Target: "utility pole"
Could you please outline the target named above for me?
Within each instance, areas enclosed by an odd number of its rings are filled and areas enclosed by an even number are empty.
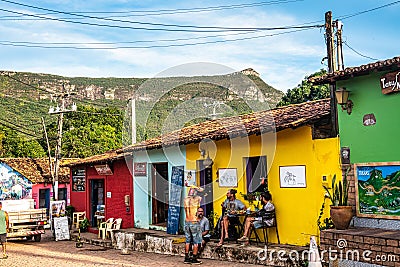
[[[131,137],[131,144],[135,144],[137,141],[137,137],[136,120],[136,98],[134,97],[132,97],[131,102],[131,132],[132,130]]]
[[[64,85],[62,85],[62,93],[58,95],[57,94],[57,98],[61,100],[61,107],[57,106],[57,107],[54,111],[54,107],[50,107],[49,112],[49,114],[59,114],[58,120],[57,133],[57,140],[55,154],[54,172],[53,185],[53,198],[54,200],[58,200],[58,184],[59,166],[61,157],[61,153],[63,124],[63,117],[64,113],[75,111],[76,111],[77,108],[74,102],[71,110],[69,110],[65,109],[65,98],[69,96],[71,94],[67,93],[64,93],[65,87],[64,89]]]
[[[50,173],[52,180],[53,182],[54,180],[54,176],[53,165],[51,155],[50,146],[49,141],[45,124],[44,118],[42,117],[41,116],[42,124],[43,128],[47,144],[47,148],[49,161],[49,165]]]
[[[328,73],[332,73],[336,70],[335,65],[336,67],[335,60],[334,39],[333,28],[332,17],[332,13],[333,12],[329,11],[325,13],[325,32],[327,49],[328,65]]]
[[[336,30],[337,28],[336,34],[337,52],[338,70],[340,71],[344,70],[343,52],[342,39],[342,33],[343,23],[340,21],[336,20],[335,22]]]
[[[332,19],[332,13],[333,12],[329,11],[325,13],[325,33],[327,49],[328,65],[328,73],[332,73],[335,71],[334,42],[333,28]],[[330,107],[331,113],[332,135],[337,137],[338,133],[337,110],[337,103],[335,94],[336,88],[335,84],[330,83],[329,87],[330,91]]]

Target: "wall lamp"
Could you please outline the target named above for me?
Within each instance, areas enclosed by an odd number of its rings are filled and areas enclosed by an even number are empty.
[[[350,93],[351,92],[345,89],[347,88],[344,87],[342,87],[335,91],[336,97],[336,99],[339,105],[341,105],[342,109],[343,110],[341,111],[346,110],[349,115],[351,114],[353,106],[354,106],[353,102],[349,99],[348,98]]]

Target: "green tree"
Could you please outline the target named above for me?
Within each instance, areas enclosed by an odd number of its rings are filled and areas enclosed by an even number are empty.
[[[78,106],[78,112],[65,113],[63,127],[62,152],[63,157],[86,157],[102,153],[109,150],[120,148],[122,147],[122,138],[123,116],[122,111],[115,107],[111,107],[99,109],[89,105],[90,106]],[[57,123],[55,122],[49,126],[49,137],[51,140],[51,147],[55,148],[57,133]]]
[[[0,157],[30,157],[34,158],[41,157],[45,157],[46,155],[45,151],[38,141],[34,139],[29,139],[22,134],[18,133],[15,131],[6,127],[2,127],[0,130]]]
[[[320,76],[327,73],[322,68],[321,70],[304,78],[301,83],[294,88],[288,90],[286,94],[282,97],[281,101],[277,105],[278,107],[287,105],[292,104],[296,104],[314,100],[323,99],[329,97],[329,85],[325,84],[321,85],[312,85],[307,79],[313,76]]]

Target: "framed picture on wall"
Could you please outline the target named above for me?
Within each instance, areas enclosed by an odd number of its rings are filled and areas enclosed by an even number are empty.
[[[238,183],[237,174],[237,169],[235,168],[223,168],[225,169],[220,169],[218,170],[219,184],[220,187],[237,187]]]
[[[283,188],[306,188],[306,166],[304,165],[301,165],[297,166],[281,166],[279,167],[280,187]]]
[[[355,176],[356,202],[356,211],[358,217],[381,218],[386,219],[400,219],[400,195],[399,191],[400,185],[400,162],[376,162],[372,163],[360,163],[354,164]]]

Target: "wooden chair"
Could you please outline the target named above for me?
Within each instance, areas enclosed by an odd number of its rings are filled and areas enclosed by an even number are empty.
[[[113,222],[111,227],[106,229],[106,237],[111,237],[112,232],[120,229],[121,227],[122,222],[122,218],[118,218]]]
[[[252,242],[250,241],[255,240],[257,244],[261,241],[257,233],[257,230],[260,229],[263,231],[264,243],[266,245],[268,245],[268,228],[275,228],[276,233],[278,242],[279,245],[280,243],[279,235],[278,231],[276,215],[275,210],[272,211],[267,211],[263,214],[262,219],[263,217],[263,226],[259,228],[255,229],[253,225],[251,227],[249,236],[250,236],[249,240],[250,244]],[[273,223],[272,225],[268,225],[264,222],[270,220],[273,219]],[[254,231],[255,238],[253,240],[251,236]]]
[[[75,227],[77,230],[79,227],[80,222],[84,220],[86,216],[86,212],[84,211],[82,212],[74,212],[73,215],[73,219],[72,223]]]
[[[110,218],[103,222],[101,223],[98,229],[99,230],[98,234],[98,238],[106,239],[107,237],[107,231],[113,227],[114,222],[114,218]]]

